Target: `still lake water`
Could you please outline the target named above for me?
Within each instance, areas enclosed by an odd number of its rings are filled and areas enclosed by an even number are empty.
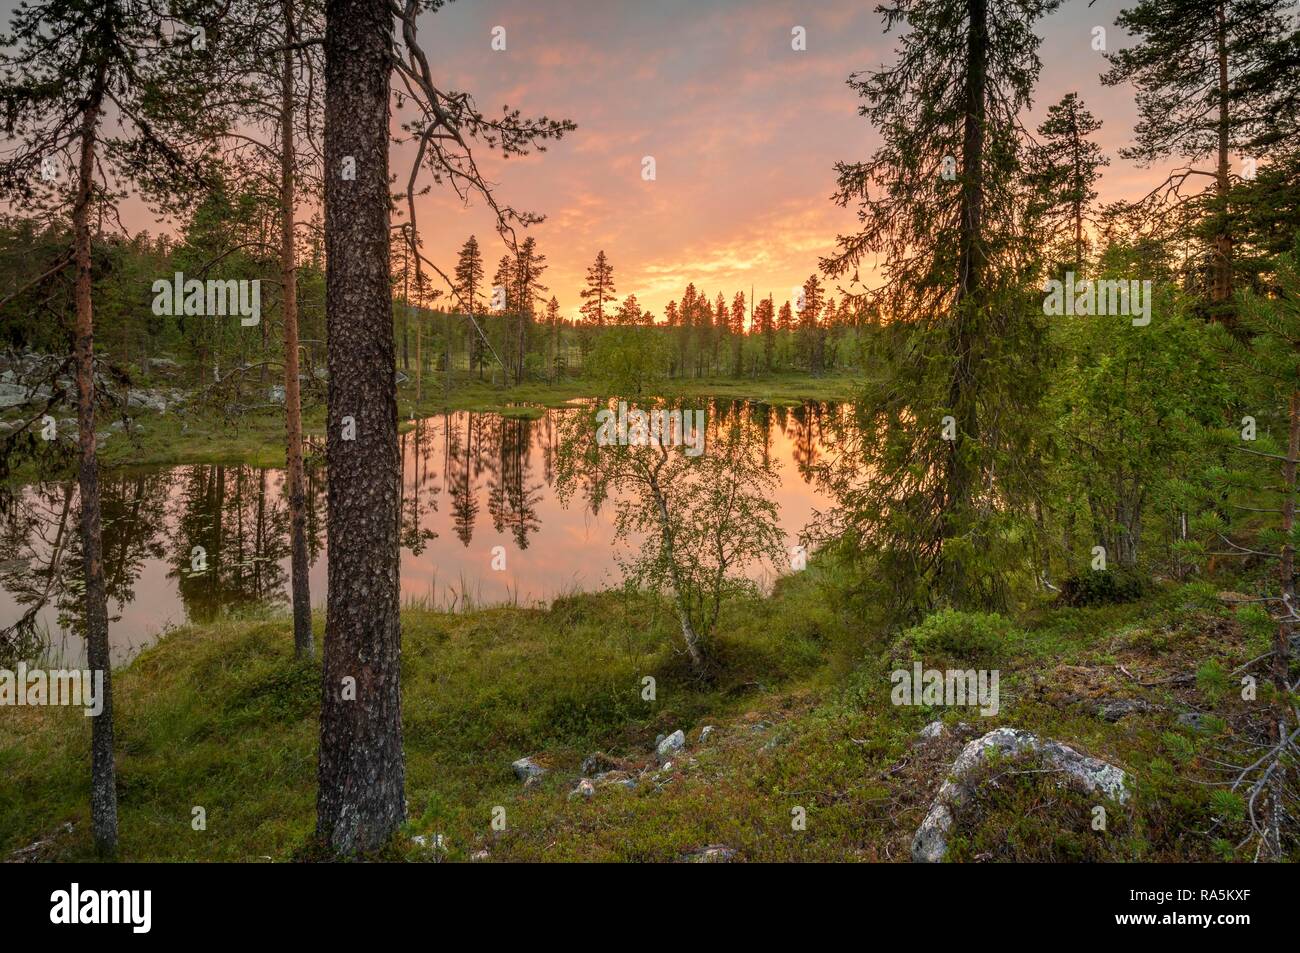
[[[402,463],[401,587],[404,600],[422,600],[447,608],[510,602],[533,606],[569,592],[599,590],[622,582],[613,547],[614,514],[609,500],[596,509],[579,495],[562,504],[554,488],[559,415],[580,411],[552,410],[536,420],[462,411],[424,419],[400,436]],[[101,473],[104,563],[109,598],[110,638],[115,665],[127,661],[169,628],[264,603],[287,605],[289,574],[288,511],[283,495],[284,471],[239,465],[187,465],[113,470]],[[44,636],[50,658],[73,666],[85,661],[78,623],[81,577],[76,482],[51,482],[24,487],[0,518],[0,631],[26,619]],[[791,547],[815,511],[829,505],[811,469],[831,452],[824,425],[842,410],[822,403],[785,408],[747,402],[713,401],[707,407],[709,431],[739,415],[762,439],[779,478],[780,524]],[[326,581],[324,473],[312,468],[308,480],[312,602],[323,607]],[[754,570],[760,584],[788,566]],[[506,569],[493,569],[494,548],[504,548]]]

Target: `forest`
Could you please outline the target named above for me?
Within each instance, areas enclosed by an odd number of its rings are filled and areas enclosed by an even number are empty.
[[[797,14],[765,1],[698,12],[720,31],[639,63],[611,61],[683,11],[550,0],[550,24],[514,0],[23,0],[0,10],[0,856],[13,861],[1288,862],[1300,859],[1300,683],[1296,500],[1300,442],[1300,4],[1286,0],[910,0]],[[672,113],[621,100],[631,71],[682,98]],[[586,16],[608,50],[565,33]],[[597,98],[572,68],[610,83]],[[775,217],[754,209],[796,193]]]

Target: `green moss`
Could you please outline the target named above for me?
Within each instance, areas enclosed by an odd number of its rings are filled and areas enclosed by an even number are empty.
[[[482,849],[493,859],[671,861],[709,844],[724,843],[746,860],[906,860],[911,838],[963,738],[917,746],[917,730],[933,717],[974,722],[973,733],[1008,723],[1054,738],[1122,767],[1135,779],[1131,806],[1107,806],[1107,832],[1092,830],[1094,800],[1011,761],[989,768],[1009,773],[963,811],[951,855],[957,860],[1237,860],[1229,846],[1242,838],[1241,810],[1206,781],[1205,757],[1217,738],[1176,725],[1177,699],[1154,695],[1166,709],[1106,724],[1088,707],[1059,703],[1031,687],[1042,682],[1073,693],[1070,678],[1092,678],[1114,690],[1112,652],[1156,682],[1164,671],[1189,671],[1185,658],[1146,654],[1134,631],[1171,628],[1186,643],[1211,615],[1186,615],[1185,601],[1167,593],[1129,605],[1032,613],[1022,618],[936,620],[917,628],[947,652],[983,652],[1002,672],[1002,709],[996,718],[891,705],[886,626],[856,610],[856,586],[833,566],[815,560],[806,571],[783,579],[772,597],[737,600],[724,606],[712,682],[694,680],[678,651],[670,608],[648,596],[620,591],[563,597],[546,610],[505,607],[450,614],[412,606],[403,612],[403,700],[410,838],[443,836],[439,850],[402,838],[384,853],[385,858],[466,860]],[[127,860],[321,859],[313,840],[319,667],[294,661],[289,619],[253,617],[176,630],[114,675],[122,859]],[[50,858],[89,859],[88,788],[89,720],[73,709],[9,709],[0,721],[0,855],[74,823],[73,834],[56,837]],[[598,750],[645,770],[634,790],[602,786],[594,798],[570,797],[584,757]],[[655,737],[681,728],[688,748],[664,771],[651,758]],[[540,784],[526,789],[513,777],[509,763],[528,754],[551,768]],[[1227,720],[1241,703],[1231,692],[1216,703],[1189,685],[1196,707]],[[1227,657],[1245,646],[1220,632],[1213,639]],[[207,831],[191,829],[193,807],[206,809]],[[506,830],[491,828],[495,807],[506,809]],[[646,676],[655,678],[655,700],[641,697]],[[698,740],[703,725],[718,726],[706,742]]]

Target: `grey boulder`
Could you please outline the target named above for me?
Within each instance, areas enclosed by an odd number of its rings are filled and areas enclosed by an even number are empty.
[[[684,749],[685,745],[685,736],[683,731],[679,729],[657,742],[656,753],[661,759],[667,758]]]
[[[511,766],[514,773],[519,780],[526,781],[540,777],[545,773],[545,769],[539,765],[529,757],[524,757],[513,762]]]
[[[1128,800],[1127,775],[1123,770],[1100,760],[1083,754],[1057,741],[1041,739],[1031,732],[1002,726],[968,743],[951,766],[948,775],[922,823],[915,833],[911,849],[912,861],[922,863],[940,862],[946,854],[948,839],[957,812],[976,789],[975,771],[995,751],[1004,758],[1037,753],[1053,768],[1087,791],[1097,793],[1123,804]]]

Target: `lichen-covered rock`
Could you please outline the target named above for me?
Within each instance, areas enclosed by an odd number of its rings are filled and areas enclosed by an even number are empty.
[[[712,844],[689,853],[682,858],[684,862],[693,863],[726,863],[735,860],[738,855],[736,850],[721,844]]]
[[[20,384],[4,382],[0,384],[0,409],[22,406],[47,400],[53,394],[47,386],[37,386],[29,392],[28,388]]]
[[[592,798],[596,793],[596,787],[592,780],[587,778],[581,778],[574,790],[569,795],[570,798],[581,796],[586,799]]]
[[[931,740],[939,738],[943,736],[945,732],[945,727],[942,721],[935,720],[921,729],[919,737],[924,740]]]
[[[941,861],[946,853],[948,837],[955,819],[955,814],[976,789],[975,772],[994,750],[1005,758],[1036,753],[1048,764],[1086,790],[1099,793],[1122,804],[1128,800],[1127,776],[1123,770],[1100,760],[1083,754],[1057,741],[1040,739],[1031,732],[1003,726],[967,744],[954,762],[938,794],[914,837],[911,850],[913,862],[932,863]]]
[[[128,393],[127,400],[127,407],[132,408],[146,409],[160,413],[165,413],[167,408],[167,401],[164,395],[156,391],[140,390],[133,390]]]
[[[533,778],[537,778],[545,774],[545,769],[539,765],[529,757],[524,757],[513,762],[511,766],[514,773],[519,780],[524,781],[528,781]]]
[[[685,736],[683,731],[679,729],[668,735],[658,742],[656,749],[656,753],[661,759],[669,757],[675,753],[684,749],[685,745]]]
[[[1153,705],[1141,699],[1111,699],[1098,705],[1096,712],[1101,719],[1110,723],[1115,723],[1130,715],[1143,713],[1153,710]]]

